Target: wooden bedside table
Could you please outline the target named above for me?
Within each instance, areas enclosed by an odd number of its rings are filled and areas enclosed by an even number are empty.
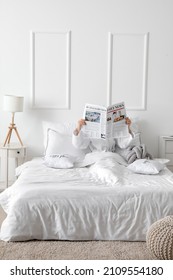
[[[171,161],[167,163],[167,167],[173,172],[173,137],[171,136],[160,136],[159,141],[159,157],[162,158],[168,159]]]
[[[15,160],[15,168],[23,163],[26,157],[26,146],[22,146],[16,143],[11,143],[7,145],[4,147],[1,143],[0,147],[1,165],[4,165],[5,169],[5,188],[9,186],[9,158],[14,158]]]

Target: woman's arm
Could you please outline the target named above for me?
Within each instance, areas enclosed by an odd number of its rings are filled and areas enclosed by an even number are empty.
[[[126,123],[128,126],[129,135],[126,137],[117,138],[116,141],[116,143],[118,147],[123,149],[128,147],[129,146],[131,142],[134,137],[134,135],[131,129],[131,123],[132,123],[130,119],[127,116],[125,120],[126,122]]]
[[[84,119],[80,119],[77,123],[76,129],[73,132],[72,139],[72,143],[74,146],[75,147],[80,149],[84,149],[88,148],[90,141],[90,139],[86,137],[85,136],[81,130],[84,124],[85,126],[86,124],[86,123]]]

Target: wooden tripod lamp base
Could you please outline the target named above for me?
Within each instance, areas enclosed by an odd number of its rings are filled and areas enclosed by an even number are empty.
[[[22,147],[23,145],[23,144],[18,132],[18,131],[14,123],[14,113],[12,113],[12,123],[10,124],[8,132],[3,146],[5,147],[7,143],[8,144],[9,144],[11,139],[12,131],[14,130],[21,145]]]
[[[17,129],[15,125],[16,124],[10,124],[8,133],[7,134],[3,147],[4,146],[5,148],[6,144],[9,144],[11,139],[12,131],[14,130],[21,145],[22,147],[23,145],[23,143],[21,139]]]

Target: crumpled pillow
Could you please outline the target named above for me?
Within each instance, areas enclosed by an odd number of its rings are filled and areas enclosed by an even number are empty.
[[[48,167],[59,169],[68,168],[73,168],[74,164],[74,158],[69,155],[59,154],[55,154],[53,155],[49,155],[44,157],[44,164]]]
[[[126,167],[135,173],[146,174],[150,175],[157,174],[162,170],[164,169],[165,165],[159,162],[160,161],[145,159],[138,159]]]
[[[119,164],[114,161],[113,160],[108,158],[107,160],[106,158],[104,159],[104,158],[94,164],[89,168],[89,173],[93,176],[94,180],[95,180],[104,184],[108,186],[112,186],[116,185],[117,182],[118,184],[119,178]]]

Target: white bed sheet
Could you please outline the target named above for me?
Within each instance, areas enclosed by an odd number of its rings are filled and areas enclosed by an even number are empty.
[[[115,240],[144,241],[146,237],[146,233],[151,224],[157,220],[168,215],[173,215],[173,175],[166,167],[157,175],[144,175],[136,174],[129,170],[110,156],[100,160],[95,164],[89,167],[69,169],[53,169],[45,166],[42,159],[36,159],[23,165],[17,170],[20,175],[17,181],[10,187],[0,194],[0,204],[8,215],[2,224],[0,235],[1,240],[8,241],[19,241],[36,239],[43,240],[51,239],[62,240]]]

